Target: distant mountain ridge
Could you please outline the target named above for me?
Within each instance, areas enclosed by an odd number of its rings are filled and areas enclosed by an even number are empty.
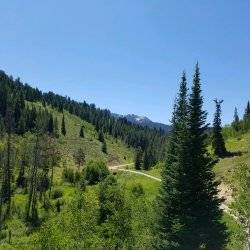
[[[134,124],[136,124],[145,127],[160,129],[164,129],[162,130],[169,132],[172,126],[161,123],[155,122],[154,122],[147,117],[145,116],[141,116],[133,114],[123,115],[113,113],[112,115],[116,118],[124,118],[128,121]]]

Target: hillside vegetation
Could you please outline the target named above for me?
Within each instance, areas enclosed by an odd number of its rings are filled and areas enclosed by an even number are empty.
[[[125,163],[129,163],[133,162],[134,158],[134,152],[133,148],[126,145],[119,139],[117,139],[107,134],[105,136],[105,140],[107,144],[107,154],[102,151],[102,143],[98,139],[98,133],[93,125],[70,113],[66,111],[62,113],[57,110],[52,108],[51,106],[47,106],[46,108],[58,121],[59,128],[61,128],[61,124],[63,115],[64,114],[65,118],[66,128],[67,132],[65,136],[61,136],[58,138],[58,142],[62,156],[62,161],[67,161],[67,164],[73,164],[74,162],[73,156],[79,148],[82,148],[85,154],[85,161],[87,162],[91,160],[98,159],[105,162],[110,166],[115,165],[119,165]],[[29,103],[28,106],[34,106],[37,110],[42,109],[46,109],[39,103]],[[80,130],[83,125],[84,131],[84,138],[79,137]]]
[[[92,104],[82,103],[51,93],[44,93],[8,76],[4,72],[0,72],[0,171],[1,183],[0,202],[0,249],[148,249],[186,249],[230,250],[243,249],[248,239],[247,228],[250,216],[249,201],[250,193],[249,148],[250,134],[246,125],[250,118],[250,105],[244,120],[235,119],[232,127],[221,129],[221,100],[215,100],[216,108],[213,130],[208,130],[201,89],[199,67],[197,63],[191,89],[188,88],[185,72],[181,78],[179,91],[175,102],[170,136],[160,130],[145,128],[132,124],[125,120],[112,117],[110,111],[98,109]],[[118,169],[121,164],[133,169]],[[225,210],[225,205],[231,206]]]

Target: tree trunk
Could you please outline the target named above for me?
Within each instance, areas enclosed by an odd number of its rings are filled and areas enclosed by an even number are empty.
[[[26,218],[29,219],[30,217],[30,213],[31,211],[31,215],[32,219],[34,215],[34,211],[36,203],[37,198],[36,195],[37,191],[36,193],[37,185],[36,187],[37,179],[37,172],[38,154],[38,134],[36,137],[36,140],[34,152],[34,161],[32,169],[31,177],[30,182],[30,190],[28,202],[27,207]]]

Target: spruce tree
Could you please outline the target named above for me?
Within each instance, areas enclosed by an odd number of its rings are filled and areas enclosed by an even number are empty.
[[[232,124],[233,128],[237,131],[241,130],[240,129],[240,120],[238,115],[238,111],[236,107],[235,106],[234,115],[234,120]]]
[[[250,103],[248,100],[247,105],[247,106],[245,110],[244,118],[247,119],[250,117]]]
[[[61,132],[65,137],[66,134],[66,128],[65,123],[65,119],[64,114],[62,118]]]
[[[4,136],[5,132],[6,132],[4,120],[1,115],[0,113],[0,137]]]
[[[11,212],[11,203],[12,187],[11,183],[13,178],[13,154],[12,137],[12,133],[13,135],[15,125],[14,124],[14,115],[13,117],[14,109],[14,105],[13,100],[9,94],[7,97],[7,102],[6,115],[5,119],[6,125],[7,139],[5,157],[4,166],[2,176],[1,198],[0,207],[0,214],[1,218],[0,219],[2,218],[2,209],[3,201],[6,205],[6,214],[4,214],[8,217]]]
[[[26,132],[26,117],[24,109],[18,122],[16,133],[17,131],[17,134],[22,135]]]
[[[139,148],[136,150],[135,161],[135,169],[140,170],[142,168],[143,158],[143,150],[142,152],[141,148]]]
[[[98,139],[100,142],[104,142],[105,140],[104,135],[102,130],[100,130],[98,134]]]
[[[102,152],[106,154],[107,154],[107,145],[105,139],[102,146]]]
[[[245,131],[248,131],[250,128],[250,103],[248,100],[247,106],[245,110],[243,122],[244,122],[244,127]]]
[[[58,121],[57,116],[54,120],[53,125],[54,123],[54,130],[53,128],[54,132],[54,135],[57,139],[59,136],[59,130],[58,125]]]
[[[51,114],[50,113],[49,117],[47,129],[49,134],[53,134],[54,130],[54,124],[53,115]]]
[[[188,175],[190,166],[189,165],[189,158],[190,156],[188,148],[188,138],[187,117],[188,113],[187,100],[187,86],[185,72],[183,74],[180,85],[179,93],[174,105],[174,109],[172,121],[172,129],[169,137],[167,151],[167,159],[162,171],[162,180],[159,195],[157,199],[157,209],[156,240],[156,249],[183,249],[189,245],[187,238],[188,233],[192,235],[191,231],[188,232],[189,227],[188,222],[189,201],[190,199],[188,190],[189,184],[190,186]]]
[[[84,126],[82,124],[80,131],[79,135],[80,135],[81,138],[84,138]]]
[[[189,249],[199,249],[203,247],[206,249],[222,249],[225,242],[225,236],[224,225],[219,222],[222,217],[222,212],[220,208],[221,199],[218,198],[218,183],[215,179],[215,175],[212,169],[215,163],[209,155],[207,150],[206,139],[206,131],[208,126],[206,123],[206,118],[207,114],[203,109],[203,100],[201,88],[199,67],[197,63],[195,71],[192,88],[189,100],[189,118],[188,122],[189,134],[189,141],[188,146],[190,158],[190,166],[188,175],[190,177],[188,190],[187,194],[189,198],[188,221],[189,227],[189,235],[187,235],[187,244],[189,245]]]
[[[216,106],[216,110],[214,115],[213,128],[213,133],[212,144],[214,151],[215,154],[219,157],[223,157],[226,155],[227,151],[225,145],[224,139],[222,134],[221,119],[221,105],[223,101],[215,99],[214,101]]]
[[[77,163],[78,169],[80,169],[80,168],[85,162],[85,155],[84,151],[81,147],[75,152],[74,157],[76,165]]]

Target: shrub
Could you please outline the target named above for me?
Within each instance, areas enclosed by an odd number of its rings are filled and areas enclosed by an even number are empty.
[[[70,168],[64,168],[63,171],[63,173],[62,173],[64,181],[71,183],[75,183],[75,177],[74,170]]]
[[[52,199],[58,199],[62,197],[63,195],[63,190],[59,189],[54,189],[52,193]]]
[[[105,163],[101,161],[90,161],[87,165],[84,173],[85,177],[86,180],[89,185],[93,185],[101,181],[106,178],[109,174],[109,171]]]
[[[75,181],[74,179],[75,183],[81,182],[80,181],[82,176],[80,172],[78,171],[76,171],[75,174]]]
[[[134,184],[134,186],[133,186],[131,191],[133,195],[135,195],[137,197],[143,196],[145,192],[144,193],[143,185],[142,187],[141,183],[136,183],[138,184]]]

